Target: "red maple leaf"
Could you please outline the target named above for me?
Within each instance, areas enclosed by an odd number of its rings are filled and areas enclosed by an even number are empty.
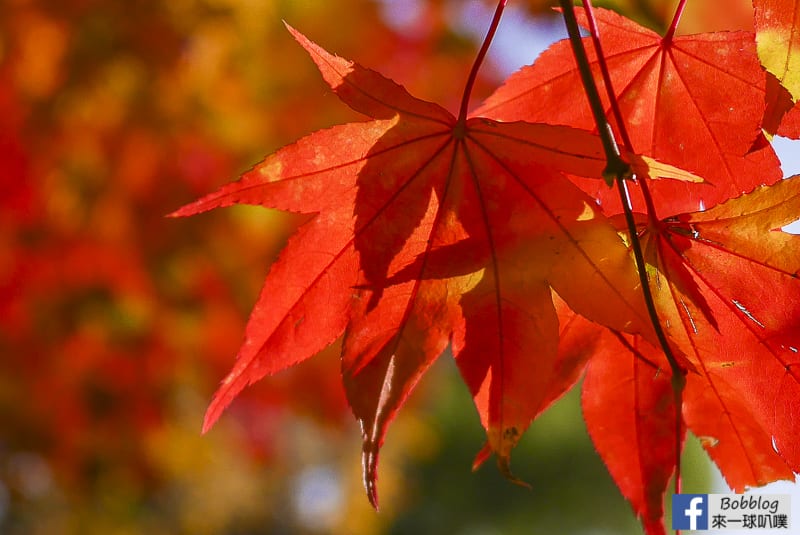
[[[663,496],[676,466],[677,454],[684,437],[683,427],[676,425],[676,408],[669,367],[662,351],[636,337],[629,337],[589,324],[583,337],[592,337],[591,330],[598,331],[596,349],[589,362],[582,389],[582,402],[583,414],[590,437],[621,492],[628,499],[648,534],[663,533]]]
[[[234,397],[248,384],[312,356],[344,333],[343,372],[349,401],[364,430],[364,464],[370,498],[374,501],[377,454],[389,422],[427,368],[450,344],[488,432],[488,444],[506,470],[511,449],[542,406],[549,380],[534,384],[537,369],[549,369],[557,357],[559,325],[551,295],[552,286],[577,312],[618,330],[650,332],[637,290],[638,282],[624,244],[590,198],[560,173],[600,177],[605,163],[597,136],[560,126],[496,122],[478,117],[457,119],[439,106],[413,98],[400,86],[374,72],[331,54],[289,29],[314,60],[326,81],[347,105],[373,118],[367,122],[342,125],[313,134],[269,157],[237,181],[173,214],[180,217],[238,202],[315,215],[290,241],[270,272],[248,324],[246,337],[234,368],[215,395],[203,426],[208,429]],[[643,173],[647,163],[634,157]],[[576,375],[568,373],[566,380],[571,386]]]
[[[604,51],[616,97],[634,148],[638,152],[694,172],[706,180],[703,184],[662,180],[650,186],[659,214],[671,214],[695,210],[741,194],[763,183],[771,183],[781,178],[779,163],[771,147],[759,140],[765,104],[765,77],[756,53],[753,33],[747,32],[720,32],[688,36],[660,35],[608,10],[596,9],[596,16]],[[534,63],[511,76],[476,112],[498,120],[522,120],[592,129],[593,124],[577,67],[565,58],[571,55],[569,42],[561,41],[550,47]],[[615,192],[594,184],[582,186],[599,199],[608,214],[622,212]],[[597,82],[604,94],[597,58],[587,43]],[[760,149],[751,152],[754,144]],[[606,110],[611,110],[606,98]]]

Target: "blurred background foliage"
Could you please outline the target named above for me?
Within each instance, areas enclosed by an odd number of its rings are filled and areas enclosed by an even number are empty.
[[[534,486],[529,492],[506,481],[490,465],[473,474],[468,469],[484,438],[467,392],[447,357],[434,369],[390,432],[379,472],[383,511],[372,513],[361,488],[359,433],[343,399],[335,346],[309,362],[247,390],[206,437],[198,433],[205,405],[237,353],[247,316],[269,266],[299,219],[267,210],[235,207],[184,220],[165,219],[165,214],[228,181],[275,149],[315,129],[359,118],[327,91],[311,62],[283,28],[284,19],[328,49],[382,71],[418,96],[455,109],[476,48],[475,13],[485,13],[492,2],[440,0],[169,0],[4,0],[0,5],[0,532],[11,534],[78,534],[457,533],[468,535],[559,532],[592,534],[638,532],[637,522],[611,482],[584,432],[574,393],[534,425],[515,455],[515,471]],[[675,2],[621,0],[615,5],[651,27],[663,27]],[[697,13],[686,18],[689,28],[747,27],[749,12],[732,7],[710,16],[695,2]],[[484,67],[475,98],[486,95],[509,67],[498,60]],[[552,2],[517,3],[511,16],[523,21],[548,9]]]

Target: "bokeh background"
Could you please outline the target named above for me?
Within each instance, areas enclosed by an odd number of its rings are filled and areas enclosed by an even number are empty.
[[[473,535],[548,533],[613,534],[638,533],[638,525],[594,452],[581,423],[577,397],[572,394],[532,427],[515,455],[515,472],[533,486],[529,491],[505,481],[490,464],[473,475],[469,467],[484,438],[469,396],[448,357],[440,360],[389,432],[380,470],[381,513],[371,511],[361,488],[359,432],[343,398],[335,346],[310,361],[246,390],[208,435],[200,435],[201,416],[217,384],[232,365],[250,311],[268,267],[299,220],[261,208],[235,207],[181,220],[165,218],[165,214],[230,180],[279,147],[315,129],[361,118],[338,102],[280,22],[285,20],[328,49],[382,71],[418,96],[455,109],[478,42],[491,14],[491,2],[446,0],[169,0],[4,0],[0,5],[0,534],[352,534],[450,533]],[[483,97],[511,70],[531,60],[561,30],[559,21],[542,12],[550,2],[513,2],[475,94]],[[684,31],[749,26],[747,0],[710,15],[699,1],[685,19]],[[664,28],[675,1],[628,1],[613,3],[650,27]],[[698,492],[707,473],[692,446],[686,476]]]

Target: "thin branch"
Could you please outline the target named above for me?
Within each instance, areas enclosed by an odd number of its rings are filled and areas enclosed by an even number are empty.
[[[668,361],[672,372],[672,386],[675,393],[676,411],[681,412],[683,389],[686,383],[686,372],[676,359],[660,321],[651,289],[641,244],[634,217],[626,180],[630,175],[630,168],[622,159],[614,135],[608,120],[594,80],[575,16],[575,10],[570,0],[559,0],[564,13],[564,17],[575,57],[587,97],[591,106],[597,128],[607,154],[608,164],[606,171],[614,170],[616,174],[613,177],[616,182],[630,236],[631,245],[648,315],[655,331],[658,342]],[[680,456],[676,456],[676,485],[680,485]],[[677,418],[676,433],[678,442],[682,434],[681,420]],[[598,49],[598,57],[603,53]],[[619,162],[624,162],[624,167],[620,166]],[[618,119],[619,125],[623,123]]]
[[[613,113],[625,147],[631,153],[635,153],[615,93],[600,39],[600,33],[595,19],[591,0],[584,0],[584,9],[589,23],[590,33]],[[671,367],[672,375],[673,399],[676,409],[675,430],[675,455],[676,463],[675,492],[680,494],[681,484],[681,438],[683,430],[682,423],[682,406],[683,390],[685,386],[685,371],[670,354],[665,352]],[[648,185],[648,177],[639,177],[638,182],[644,199],[651,228],[658,230],[661,226]],[[665,41],[671,40],[686,3],[682,0],[677,9]],[[624,203],[630,205],[629,195],[626,188],[619,193]],[[641,262],[637,257],[637,267]],[[638,235],[634,238],[638,241]]]
[[[611,186],[615,180],[631,177],[632,173],[630,165],[622,159],[615,137],[606,116],[605,111],[596,86],[581,38],[572,2],[567,0],[560,0],[564,18],[566,23],[573,52],[575,56],[586,95],[589,101],[591,110],[602,142],[607,162],[603,175],[604,179]]]
[[[676,414],[675,428],[676,444],[675,458],[676,466],[675,492],[680,493],[680,441],[683,432],[682,417],[682,400],[686,379],[686,371],[677,361],[659,320],[646,269],[646,265],[631,204],[626,178],[630,178],[630,170],[627,174],[620,172],[614,178],[622,203],[640,283],[648,314],[660,346],[670,365],[672,376],[672,385]],[[607,153],[610,147],[613,152],[609,159],[608,170],[621,161],[620,153],[596,86],[580,34],[571,0],[560,0],[572,47],[587,97],[590,103],[597,127]],[[598,58],[617,122],[621,129],[625,129],[613,89],[599,40],[599,34],[595,23],[592,31]],[[685,4],[683,0],[679,7],[669,31],[673,32]],[[586,1],[587,14],[593,24],[590,1]],[[632,152],[629,138],[625,132],[624,139],[627,149]],[[648,212],[649,217],[654,218],[654,213]],[[653,207],[650,199],[648,210]]]
[[[575,16],[573,6],[570,0],[559,0],[564,13],[565,20],[582,80],[594,114],[598,129],[604,148],[609,151],[607,169],[616,169],[616,173],[613,177],[617,184],[621,199],[644,297],[649,316],[659,342],[674,372],[682,370],[675,358],[659,320],[646,271],[646,266],[631,205],[625,178],[630,176],[630,167],[622,158],[613,133],[606,117],[584,48]]]

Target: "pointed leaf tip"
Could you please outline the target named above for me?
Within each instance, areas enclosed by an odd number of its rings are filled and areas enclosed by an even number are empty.
[[[487,441],[479,452],[477,453],[472,465],[472,471],[474,472],[478,470],[492,454],[492,450],[490,445]]]
[[[640,176],[644,175],[654,179],[670,179],[698,184],[708,182],[703,178],[689,171],[682,169],[643,155],[628,155],[632,162],[632,166],[636,174]]]
[[[220,414],[216,411],[214,411],[212,405],[206,411],[202,425],[201,432],[204,435],[209,432],[219,418]]]
[[[283,23],[285,27],[293,37],[297,40],[298,40],[302,39],[307,40],[304,35],[291,25],[285,20],[282,20]]]
[[[510,468],[510,455],[501,455],[497,454],[497,463],[500,473],[513,484],[532,490],[532,486],[528,483],[520,479],[513,474]]]
[[[362,455],[363,477],[363,482],[368,499],[373,508],[377,511],[379,510],[379,505],[377,489],[377,474],[378,450],[373,443],[365,441]]]
[[[247,379],[240,374],[233,371],[222,382],[220,386],[214,395],[206,411],[202,427],[202,434],[207,433],[217,421],[233,400],[244,388],[248,384]]]
[[[533,487],[528,483],[516,477],[512,472],[510,468],[510,456],[497,453],[497,465],[500,472],[505,478],[516,485],[530,489]],[[494,452],[492,449],[491,444],[487,441],[481,449],[476,455],[472,465],[472,472],[477,471]]]
[[[330,53],[315,42],[290,25],[284,22],[286,28],[299,45],[307,52],[317,66],[325,81],[331,88],[335,90],[343,84],[346,77],[352,73],[355,64],[351,61]]]

